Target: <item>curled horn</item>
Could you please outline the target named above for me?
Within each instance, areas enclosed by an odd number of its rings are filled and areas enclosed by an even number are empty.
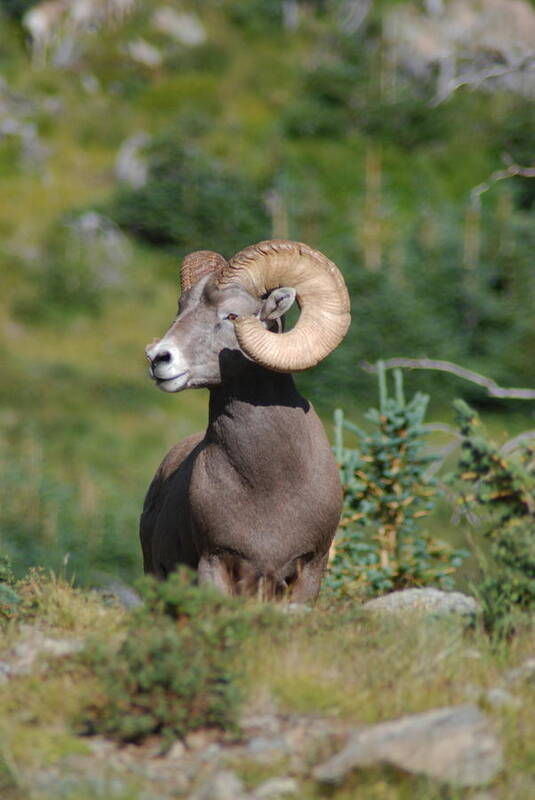
[[[182,291],[189,290],[200,278],[209,273],[214,271],[218,272],[228,265],[225,258],[218,253],[207,250],[201,250],[190,253],[184,257],[180,271],[180,283]]]
[[[234,324],[240,346],[247,355],[261,365],[279,372],[302,371],[315,365],[332,352],[345,336],[350,323],[350,304],[348,292],[342,275],[335,264],[318,251],[302,243],[283,240],[262,241],[241,251],[220,271],[218,282],[220,286],[237,283],[257,297],[263,297],[274,288],[286,286],[295,288],[297,302],[301,311],[298,321],[291,331],[280,334],[267,331],[258,318],[251,316],[238,318]]]

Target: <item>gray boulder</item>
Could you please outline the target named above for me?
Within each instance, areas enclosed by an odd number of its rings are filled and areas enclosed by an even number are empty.
[[[215,773],[191,796],[191,800],[245,800],[246,794],[242,782],[235,772],[228,770],[222,770]]]
[[[313,775],[315,779],[323,783],[335,784],[341,782],[355,769],[387,764],[411,773],[419,774],[461,787],[473,787],[488,784],[503,767],[502,748],[493,731],[491,722],[476,705],[469,704],[405,716],[395,720],[365,727],[354,732],[344,748],[332,758],[315,768]]]
[[[147,158],[143,154],[143,150],[149,142],[149,136],[144,132],[139,132],[126,139],[121,145],[118,152],[115,165],[115,174],[118,180],[136,189],[143,187],[147,183],[148,169]]]
[[[473,617],[479,612],[479,605],[474,598],[459,592],[449,592],[429,587],[400,590],[371,600],[364,603],[363,608],[369,611],[385,613],[410,613],[414,612],[441,616],[453,614]]]

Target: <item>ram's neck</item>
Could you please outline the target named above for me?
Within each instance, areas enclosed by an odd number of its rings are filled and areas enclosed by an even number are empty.
[[[206,437],[207,441],[218,449],[219,456],[223,458],[248,481],[255,483],[266,480],[273,469],[280,473],[281,467],[296,473],[300,470],[302,464],[309,461],[308,447],[311,437],[308,432],[311,407],[296,388],[291,375],[275,373],[252,364],[240,377],[210,391],[209,422]]]

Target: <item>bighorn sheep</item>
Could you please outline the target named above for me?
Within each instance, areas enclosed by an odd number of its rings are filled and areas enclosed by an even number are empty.
[[[141,520],[141,538],[145,572],[164,578],[180,563],[198,568],[199,581],[214,584],[226,593],[274,598],[289,595],[298,603],[317,596],[329,550],[340,516],[342,497],[338,473],[324,429],[312,407],[298,392],[289,373],[313,367],[333,350],[344,337],[350,321],[348,293],[340,271],[324,255],[301,243],[274,239],[246,248],[228,261],[210,250],[191,253],[182,263],[179,314],[163,338],[146,347],[152,377],[159,388],[170,393],[201,386],[210,388],[209,420],[207,430],[182,440],[166,455],[147,493]],[[282,333],[282,317],[296,299],[302,313],[292,331]]]

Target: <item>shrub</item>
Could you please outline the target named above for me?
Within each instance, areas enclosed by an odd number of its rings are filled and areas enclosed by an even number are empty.
[[[18,20],[20,20],[27,11],[33,6],[37,4],[40,0],[3,0],[1,11],[8,16]]]
[[[15,589],[16,580],[11,568],[10,560],[5,556],[0,556],[0,621],[11,618],[15,612],[20,602],[20,598]]]
[[[94,671],[103,689],[81,720],[82,729],[88,732],[100,732],[124,741],[142,741],[147,735],[160,734],[168,741],[202,726],[236,730],[241,697],[239,645],[258,626],[281,624],[280,614],[271,608],[257,608],[226,597],[213,588],[195,586],[193,575],[187,570],[180,570],[162,584],[148,578],[140,585],[146,606],[132,614],[126,636],[119,646],[97,640],[87,648],[82,658]]]
[[[261,201],[262,191],[250,181],[200,152],[195,148],[182,146],[178,133],[172,131],[155,140],[149,154],[149,177],[146,185],[138,189],[120,189],[112,204],[111,215],[121,227],[151,244],[175,247],[182,251],[209,248],[230,254],[252,242],[265,238],[269,232],[268,215]]]
[[[411,586],[437,585],[443,588],[452,588],[452,575],[464,557],[464,551],[456,550],[419,529],[420,520],[432,511],[437,490],[435,482],[426,475],[426,469],[435,457],[423,453],[423,426],[428,396],[418,393],[407,403],[404,398],[401,371],[395,371],[396,393],[394,398],[388,398],[384,369],[379,369],[380,408],[369,410],[367,417],[376,427],[376,432],[368,433],[345,421],[341,411],[336,411],[336,456],[339,464],[344,492],[344,504],[341,523],[342,531],[335,545],[335,552],[327,579],[327,586],[343,596],[358,593],[373,595]],[[358,449],[343,448],[343,429],[357,435]]]
[[[280,28],[282,23],[282,4],[268,0],[250,0],[246,3],[241,2],[241,0],[228,0],[225,4],[225,11],[233,23],[250,32],[256,34],[262,33],[268,30],[271,32]]]
[[[501,634],[511,633],[514,629],[520,612],[534,612],[535,606],[535,447],[522,445],[507,455],[489,440],[476,412],[460,399],[455,404],[460,429],[463,436],[462,451],[457,478],[462,502],[467,510],[478,509],[490,525],[485,535],[490,541],[490,563],[481,558],[484,575],[477,589],[483,605],[484,621],[489,629]]]

